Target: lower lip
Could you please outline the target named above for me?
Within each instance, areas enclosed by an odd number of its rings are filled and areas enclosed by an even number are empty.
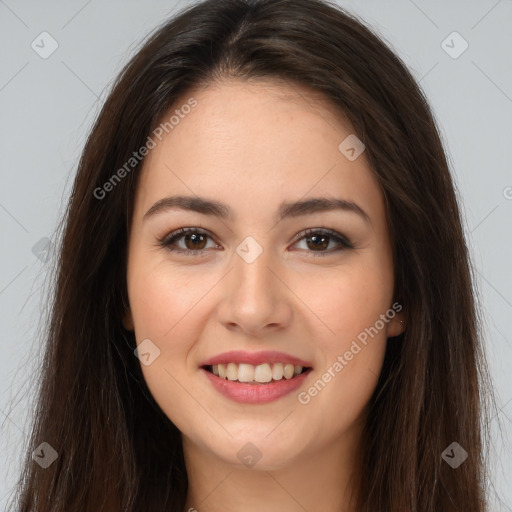
[[[264,384],[250,384],[242,383],[221,378],[206,370],[201,368],[216,390],[228,398],[237,402],[243,403],[256,404],[267,403],[278,399],[292,392],[301,386],[310,373],[311,369],[291,379],[284,379]]]

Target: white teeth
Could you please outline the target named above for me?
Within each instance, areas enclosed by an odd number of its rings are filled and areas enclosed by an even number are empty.
[[[254,380],[257,382],[270,382],[272,379],[272,370],[269,364],[268,363],[264,363],[255,367],[254,374]]]
[[[288,380],[302,373],[303,367],[298,365],[278,363],[271,364],[265,363],[255,366],[249,364],[243,363],[238,364],[232,362],[225,364],[212,365],[212,373],[220,378],[227,379],[231,381],[265,383],[281,380],[283,377]]]
[[[254,379],[255,369],[252,365],[241,363],[238,367],[238,380],[241,382],[252,382]]]
[[[272,376],[274,380],[281,380],[283,376],[283,364],[281,363],[275,363],[273,366],[272,372]]]
[[[293,377],[294,371],[294,365],[290,364],[286,364],[284,367],[284,376],[286,379],[290,379]]]
[[[226,375],[227,379],[233,381],[238,379],[238,369],[236,364],[234,363],[229,363],[227,366]]]

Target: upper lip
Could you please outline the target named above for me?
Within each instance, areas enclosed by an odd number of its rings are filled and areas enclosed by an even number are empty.
[[[239,350],[235,350],[222,353],[212,357],[203,362],[201,366],[215,365],[220,364],[226,364],[231,362],[239,364],[244,363],[254,365],[259,365],[265,363],[281,363],[285,364],[289,363],[295,366],[311,367],[311,363],[286,353],[277,351],[270,351],[250,352]]]

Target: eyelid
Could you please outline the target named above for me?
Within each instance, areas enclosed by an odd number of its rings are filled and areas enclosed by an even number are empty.
[[[215,239],[212,234],[206,230],[200,227],[179,227],[179,228],[166,235],[158,241],[158,245],[172,252],[180,254],[192,254],[196,256],[201,255],[206,251],[206,249],[196,250],[195,251],[182,249],[170,249],[171,242],[179,240],[188,234],[198,234],[206,236],[213,240]]]
[[[299,241],[308,235],[325,235],[339,242],[343,245],[348,248],[354,248],[352,242],[343,234],[328,228],[317,227],[319,228],[308,228],[300,232],[294,237],[293,241]]]

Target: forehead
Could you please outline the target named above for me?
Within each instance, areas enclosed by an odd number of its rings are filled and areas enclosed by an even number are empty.
[[[179,193],[213,197],[232,205],[234,211],[254,209],[273,202],[301,198],[308,195],[330,195],[374,205],[377,209],[382,203],[380,189],[363,153],[354,161],[349,160],[340,152],[339,144],[354,132],[338,109],[322,95],[302,86],[275,81],[242,82],[233,80],[217,83],[204,88],[189,91],[178,100],[162,119],[165,123],[175,113],[179,122],[166,131],[146,157],[139,183],[137,203],[147,206],[164,196]],[[181,109],[191,97],[197,102],[193,109]]]

